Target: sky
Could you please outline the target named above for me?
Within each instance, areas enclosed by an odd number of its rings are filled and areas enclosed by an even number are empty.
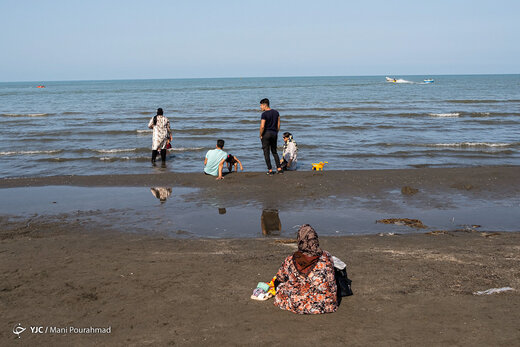
[[[188,1],[80,0],[0,0],[0,81],[104,80],[115,79],[308,76],[409,75],[520,73],[520,0],[450,0],[424,1],[410,0],[337,1],[333,0],[219,1],[194,0]]]

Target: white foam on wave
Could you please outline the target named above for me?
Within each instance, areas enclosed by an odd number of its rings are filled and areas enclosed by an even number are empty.
[[[130,160],[130,157],[124,156],[126,157],[102,157],[98,160],[103,161],[107,161],[124,160]]]
[[[111,153],[128,152],[133,152],[137,150],[137,148],[128,148],[124,149],[101,149],[93,150],[99,153]]]
[[[137,133],[152,133],[153,130],[149,129],[151,130],[137,130]]]
[[[460,113],[430,113],[429,115],[433,117],[441,117],[452,118],[459,117],[460,115]]]
[[[0,156],[20,155],[35,154],[57,154],[63,151],[59,150],[43,150],[41,151],[14,151],[0,152]]]
[[[8,117],[43,117],[49,115],[46,113],[41,113],[23,114],[6,113],[1,115]]]
[[[498,143],[478,142],[462,142],[458,143],[442,143],[427,145],[429,147],[507,147],[512,145],[508,143]]]
[[[185,151],[198,151],[204,149],[204,147],[194,147],[190,148],[180,147],[174,147],[168,150],[173,151],[180,151],[178,152]]]

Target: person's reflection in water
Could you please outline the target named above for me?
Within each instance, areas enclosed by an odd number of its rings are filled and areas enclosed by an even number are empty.
[[[226,214],[227,210],[226,212],[226,208],[218,208],[218,210],[219,214],[223,215],[221,214]]]
[[[172,192],[172,188],[168,187],[152,187],[150,189],[152,193],[156,198],[160,200],[161,203],[164,203],[170,196]]]
[[[278,210],[272,209],[264,209],[261,216],[261,226],[263,235],[280,235],[282,227],[278,212]]]

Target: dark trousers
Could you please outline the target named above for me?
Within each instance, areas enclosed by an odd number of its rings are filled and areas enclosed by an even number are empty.
[[[272,154],[277,168],[280,168],[280,162],[279,157],[277,151],[277,132],[266,130],[262,137],[262,148],[264,153],[264,157],[267,165],[268,170],[271,170],[272,168],[270,157],[270,151]]]
[[[161,149],[160,152],[162,162],[165,162],[166,160],[166,149]],[[156,161],[157,153],[158,155],[158,150],[152,150],[152,162],[154,162]]]

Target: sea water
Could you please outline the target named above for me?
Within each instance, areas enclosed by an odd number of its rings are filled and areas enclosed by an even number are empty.
[[[206,151],[215,147],[216,139],[226,140],[225,150],[239,158],[247,171],[264,171],[265,167],[259,137],[260,110],[259,101],[267,96],[271,101],[271,106],[281,114],[281,132],[290,131],[298,143],[300,170],[310,170],[312,162],[328,161],[327,169],[364,169],[496,165],[520,165],[520,75],[483,75],[451,76],[396,76],[404,83],[387,83],[384,76],[358,77],[302,77],[89,81],[0,83],[0,177],[15,177],[65,175],[82,175],[154,172],[150,162],[152,133],[146,126],[158,107],[162,107],[173,128],[173,148],[169,153],[167,172],[201,172]],[[434,78],[434,83],[423,83],[424,78]],[[35,88],[43,83],[46,88]]]

